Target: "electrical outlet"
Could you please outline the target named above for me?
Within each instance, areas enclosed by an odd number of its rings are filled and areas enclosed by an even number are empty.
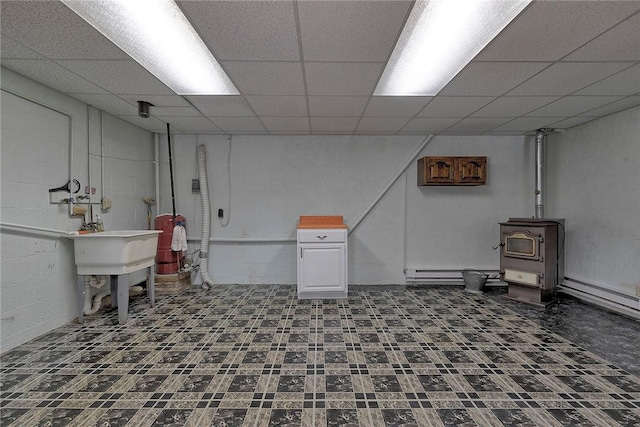
[[[192,179],[192,192],[195,193],[199,193],[200,191],[200,180],[198,179]]]

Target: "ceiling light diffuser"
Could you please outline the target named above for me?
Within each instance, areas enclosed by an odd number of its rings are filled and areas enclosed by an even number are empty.
[[[448,83],[495,37],[529,4],[531,0],[417,0],[411,12],[373,95],[410,96],[435,96]]]
[[[116,0],[94,1],[62,0],[64,4],[95,28],[176,93],[180,95],[239,95],[238,91],[180,9],[173,0]]]

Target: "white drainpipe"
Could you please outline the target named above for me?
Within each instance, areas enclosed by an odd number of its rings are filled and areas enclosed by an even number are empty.
[[[100,279],[96,276],[85,276],[85,300],[83,313],[86,315],[91,315],[96,313],[100,308],[102,299],[106,296],[110,294],[110,289],[100,292],[93,297],[93,305],[92,302],[92,296],[91,288],[99,289],[106,285],[110,276],[101,276]]]

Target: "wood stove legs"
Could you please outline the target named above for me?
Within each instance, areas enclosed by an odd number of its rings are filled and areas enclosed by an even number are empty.
[[[508,299],[533,305],[544,308],[556,302],[557,300],[553,291],[541,289],[537,287],[527,286],[509,282],[508,285],[508,293],[503,297]]]

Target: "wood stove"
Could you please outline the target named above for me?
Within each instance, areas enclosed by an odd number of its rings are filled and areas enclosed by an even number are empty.
[[[500,223],[500,245],[501,249],[500,258],[500,269],[501,279],[508,283],[508,293],[506,297],[515,300],[536,305],[545,306],[554,302],[556,286],[564,279],[563,247],[564,243],[564,219],[548,219],[510,218],[508,222]]]

